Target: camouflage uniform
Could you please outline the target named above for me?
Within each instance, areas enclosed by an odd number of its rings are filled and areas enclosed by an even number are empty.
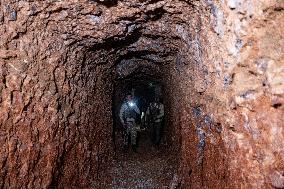
[[[140,113],[140,111],[136,104],[135,103],[132,107],[130,106],[129,106],[127,102],[126,102],[122,104],[119,115],[121,123],[125,126],[126,126],[124,134],[124,145],[127,146],[128,144],[128,139],[130,135],[131,141],[131,145],[136,145],[136,141],[138,128],[136,123],[136,119],[137,117]]]

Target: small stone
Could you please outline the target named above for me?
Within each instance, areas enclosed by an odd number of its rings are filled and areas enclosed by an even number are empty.
[[[212,122],[212,120],[210,116],[209,115],[205,115],[204,120],[206,124],[211,124]]]
[[[37,9],[36,6],[33,5],[31,8],[29,16],[30,15],[35,15],[37,13]]]
[[[268,64],[271,60],[271,59],[266,57],[262,57],[258,59],[255,61],[255,63],[257,67],[259,72],[262,73],[266,71],[267,69]]]
[[[241,39],[237,39],[235,45],[236,48],[239,52],[241,48],[242,48],[243,44]]]
[[[12,21],[16,21],[17,19],[17,12],[16,11],[12,9],[10,13],[10,15],[9,20]]]
[[[95,23],[99,23],[101,20],[100,16],[94,15],[90,15],[90,20]]]
[[[240,51],[243,46],[243,43],[241,39],[237,38],[237,37],[235,34],[233,37],[232,35],[232,40],[230,40],[227,47],[228,49],[229,55],[231,55],[237,57],[239,55]]]
[[[192,111],[193,113],[196,117],[201,115],[202,111],[200,107],[199,106],[197,107],[193,107]]]
[[[225,75],[224,78],[223,83],[224,81],[224,85],[225,87],[231,84],[232,84],[233,79],[232,75]]]
[[[228,3],[227,3],[230,8],[232,9],[236,9],[238,4],[238,0],[228,0]]]
[[[241,98],[248,99],[252,99],[254,97],[255,91],[253,90],[250,90],[246,91],[242,93],[239,95]]]
[[[227,68],[229,68],[231,64],[230,62],[225,61],[224,63],[224,67]]]
[[[127,28],[127,32],[130,33],[137,29],[137,25],[135,24],[131,24],[133,25],[129,25]]]

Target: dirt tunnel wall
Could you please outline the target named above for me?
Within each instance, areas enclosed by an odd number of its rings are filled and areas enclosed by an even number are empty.
[[[2,0],[0,8],[0,60],[1,66],[0,103],[0,188],[31,188],[68,187],[103,188],[105,178],[102,170],[112,157],[113,149],[111,140],[112,128],[112,115],[111,104],[114,81],[119,74],[120,63],[129,60],[134,63],[126,66],[125,72],[132,72],[136,69],[146,73],[160,73],[165,84],[165,89],[169,110],[168,123],[172,125],[171,138],[173,149],[178,143],[180,156],[180,166],[178,173],[177,187],[184,188],[284,188],[283,167],[283,103],[284,99],[283,74],[283,2],[279,0],[257,2],[244,0],[210,1],[118,1],[110,6],[106,6],[95,1],[50,1],[40,2],[10,1]]]

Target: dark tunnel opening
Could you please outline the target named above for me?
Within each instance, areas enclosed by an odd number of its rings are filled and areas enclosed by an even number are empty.
[[[113,182],[105,184],[110,188],[117,187],[135,188],[136,186],[143,188],[160,188],[162,185],[167,186],[171,184],[170,181],[177,173],[178,165],[178,156],[180,144],[174,144],[176,151],[170,150],[169,144],[166,140],[170,138],[170,130],[166,128],[170,126],[167,117],[170,113],[165,106],[165,117],[161,123],[162,127],[159,130],[160,141],[156,143],[157,136],[155,132],[155,125],[149,123],[145,117],[150,116],[148,113],[150,105],[155,103],[155,99],[159,98],[163,104],[167,104],[170,102],[166,102],[164,85],[161,78],[150,76],[143,73],[136,73],[120,79],[116,80],[112,100],[113,123],[113,139],[115,154],[115,158],[111,165],[108,173],[112,181]],[[140,110],[140,121],[136,122],[139,126],[137,133],[137,152],[130,148],[124,149],[124,136],[126,129],[123,128],[119,117],[119,112],[122,105],[125,101],[125,95],[131,93],[134,97],[133,102],[135,102]],[[130,136],[128,143],[131,144],[131,138]]]
[[[167,186],[174,183],[170,183],[171,179],[177,175],[178,166],[179,162],[178,155],[180,147],[180,143],[174,143],[171,147],[169,140],[172,134],[173,128],[169,129],[173,125],[170,125],[169,117],[170,113],[168,109],[169,99],[165,97],[165,84],[162,75],[154,74],[156,72],[146,67],[140,67],[128,75],[119,78],[115,80],[112,101],[113,127],[113,132],[112,137],[114,146],[115,156],[113,163],[111,165],[108,173],[112,181],[106,184],[109,188],[114,187],[122,187],[131,188],[139,186],[143,188],[161,187],[161,185]],[[133,100],[140,110],[137,134],[137,151],[133,151],[129,145],[127,149],[125,149],[125,138],[126,130],[122,125],[119,115],[121,107],[125,102],[125,95],[131,93],[134,98]],[[157,103],[157,98],[164,107],[164,115],[159,127],[149,120],[151,115],[150,106]],[[128,139],[128,143],[131,144],[131,135]],[[127,174],[130,170],[133,171],[131,175]],[[121,175],[116,173],[119,169]],[[123,183],[127,180],[127,184]]]
[[[127,93],[131,93],[134,99],[133,100],[137,105],[140,111],[139,117],[140,117],[138,121],[139,127],[144,133],[147,132],[149,137],[149,131],[150,127],[148,122],[150,121],[146,119],[147,108],[148,110],[150,103],[154,103],[155,99],[159,98],[160,102],[164,104],[164,96],[163,85],[161,82],[149,77],[132,77],[125,78],[117,81],[114,88],[113,101],[113,133],[113,138],[116,150],[119,145],[121,148],[122,144],[115,140],[118,134],[124,130],[119,117],[119,111],[122,105],[125,101],[125,96]],[[164,122],[164,115],[163,118],[163,125],[165,125]],[[139,142],[139,135],[138,137],[138,144]]]

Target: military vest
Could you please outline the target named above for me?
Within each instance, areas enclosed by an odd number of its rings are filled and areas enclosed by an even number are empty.
[[[151,104],[150,107],[150,114],[152,118],[156,118],[160,113],[160,111],[159,106],[154,106],[154,104]]]

